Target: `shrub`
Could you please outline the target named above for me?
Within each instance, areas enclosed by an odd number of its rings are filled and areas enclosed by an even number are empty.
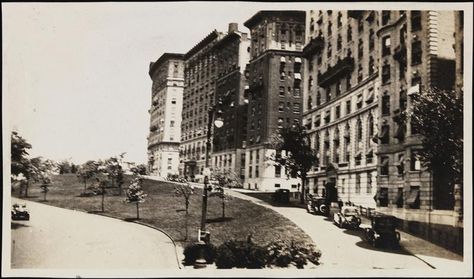
[[[264,268],[266,261],[266,253],[265,249],[252,242],[250,235],[246,241],[241,241],[231,240],[227,241],[222,244],[217,248],[216,263],[217,268],[230,268],[234,267],[241,268]]]
[[[193,265],[198,257],[199,257],[199,253],[200,245],[194,243],[185,247],[184,251],[183,253],[185,257],[184,261],[184,265]],[[209,243],[204,246],[204,257],[207,263],[211,264],[215,262],[214,261],[216,256],[216,247],[212,244]]]
[[[272,242],[267,245],[267,265],[273,265],[281,267],[286,267],[290,264],[294,265],[298,268],[304,268],[308,261],[316,265],[319,265],[319,259],[321,255],[320,251],[311,244],[299,243],[292,242],[289,244],[280,240],[278,241]]]

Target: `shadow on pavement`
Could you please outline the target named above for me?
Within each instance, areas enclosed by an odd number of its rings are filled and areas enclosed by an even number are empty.
[[[140,220],[140,219],[135,218],[137,217],[130,217],[128,218],[124,218],[123,221],[130,222],[132,222]]]
[[[87,213],[94,214],[103,214],[104,212],[100,210],[90,210],[92,211],[87,211]]]
[[[12,222],[11,225],[11,229],[14,230],[25,227],[31,227],[27,225],[22,223],[17,223]]]
[[[371,250],[389,253],[399,254],[406,255],[412,255],[401,246],[396,248],[380,247],[374,247],[369,243],[365,240],[364,233],[365,232],[361,229],[355,230],[348,229],[344,229],[343,233],[355,236],[357,236],[362,240],[358,242],[355,244],[359,247]]]
[[[220,217],[216,218],[208,219],[207,218],[206,223],[216,223],[227,222],[233,220],[233,218],[231,217],[227,217],[221,218],[223,217]]]

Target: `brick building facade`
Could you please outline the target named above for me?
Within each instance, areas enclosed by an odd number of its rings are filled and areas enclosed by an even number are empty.
[[[295,178],[287,179],[284,169],[274,166],[268,158],[276,152],[267,145],[273,134],[286,125],[301,121],[303,99],[301,86],[303,65],[301,55],[304,44],[305,22],[305,11],[260,11],[243,24],[250,29],[251,38],[250,53],[250,61],[246,71],[249,85],[247,93],[249,99],[247,118],[247,134],[245,156],[245,175],[244,188],[268,191],[284,188],[297,192],[299,181]]]
[[[305,69],[303,122],[309,133],[312,147],[316,150],[319,157],[319,166],[315,166],[308,174],[308,183],[310,192],[324,197],[328,185],[336,186],[339,196],[344,202],[348,201],[367,207],[375,207],[374,195],[376,190],[377,160],[377,145],[373,139],[377,132],[379,81],[376,63],[378,46],[375,33],[378,27],[379,12],[373,11],[361,11],[359,12],[326,10],[328,11],[310,11],[306,20],[307,44],[304,49],[304,55],[307,61]]]

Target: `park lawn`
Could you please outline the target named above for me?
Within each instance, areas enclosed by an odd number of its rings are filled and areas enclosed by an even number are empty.
[[[292,222],[274,211],[245,200],[232,197],[225,205],[225,215],[226,219],[222,220],[222,212],[221,199],[214,197],[208,197],[207,229],[211,235],[211,242],[216,246],[231,238],[243,240],[251,233],[253,242],[262,245],[274,240],[298,241],[314,244],[309,236]],[[185,240],[185,207],[184,198],[175,195],[175,184],[168,182],[163,182],[145,179],[143,185],[143,189],[148,195],[145,202],[140,204],[140,221],[159,228],[169,234],[174,240],[183,246],[188,242],[195,242],[197,237],[197,231],[200,226],[202,203],[202,189],[196,189],[190,199],[188,224],[189,234]],[[116,188],[109,188],[105,198],[105,213],[100,213],[101,205],[101,196],[79,197],[84,189],[84,184],[80,182],[74,174],[56,175],[47,195],[47,201],[43,202],[43,195],[39,186],[34,184],[29,187],[28,200],[41,202],[58,207],[101,214],[131,221],[136,219],[136,209],[135,204],[130,204],[125,201],[125,194],[119,196]],[[127,188],[131,180],[131,176],[125,176],[123,189]],[[11,195],[18,197],[18,188]]]

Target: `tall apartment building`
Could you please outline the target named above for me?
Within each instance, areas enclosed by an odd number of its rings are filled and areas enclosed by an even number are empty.
[[[403,112],[410,112],[412,108],[411,99],[412,94],[421,94],[423,89],[434,87],[452,89],[455,82],[455,58],[454,45],[455,19],[453,11],[382,11],[379,28],[377,32],[380,49],[378,57],[379,62],[380,96],[378,103],[379,107],[379,146],[378,151],[379,167],[377,181],[377,210],[398,217],[402,222],[402,227],[410,232],[421,235],[441,245],[455,249],[462,247],[462,221],[459,210],[455,210],[454,188],[446,183],[438,184],[433,182],[433,175],[424,168],[417,155],[418,150],[422,148],[421,139],[414,125],[411,125],[409,117],[405,118]]]
[[[166,177],[170,174],[173,175],[178,175],[179,157],[179,148],[181,133],[181,121],[182,103],[184,83],[184,65],[183,54],[169,53],[165,53],[155,62],[150,63],[149,71],[149,75],[152,80],[152,93],[150,113],[150,133],[148,137],[148,165],[150,174],[155,176]]]
[[[377,132],[379,81],[377,63],[378,45],[376,35],[379,25],[379,12],[375,11],[310,11],[306,21],[307,44],[303,52],[307,61],[305,69],[303,122],[310,136],[312,148],[317,151],[319,158],[319,166],[315,166],[308,174],[308,185],[310,192],[324,196],[328,187],[336,187],[340,198],[345,202],[349,201],[359,205],[375,208],[376,204],[373,198],[376,192],[377,160],[377,145],[373,139]]]
[[[260,11],[243,24],[250,30],[251,37],[250,52],[250,60],[246,70],[249,86],[247,93],[249,99],[247,118],[247,134],[245,156],[245,173],[244,188],[271,191],[282,188],[298,191],[298,178],[287,179],[284,169],[275,166],[269,158],[276,151],[267,146],[272,137],[282,127],[301,121],[303,100],[301,84],[302,78],[302,60],[301,56],[305,38],[305,11]]]
[[[218,66],[217,71],[215,101],[222,101],[222,106],[218,109],[222,109],[223,127],[219,128],[214,128],[213,135],[212,166],[215,171],[223,173],[235,174],[231,177],[243,179],[245,176],[245,151],[244,153],[247,125],[247,105],[244,94],[244,91],[247,85],[247,81],[244,75],[245,68],[249,60],[250,40],[247,34],[239,31],[237,23],[230,23],[227,35],[214,45],[213,50],[216,56]]]
[[[205,164],[206,144],[206,140],[208,117],[208,110],[214,102],[217,73],[218,66],[214,46],[225,34],[214,30],[184,55],[185,63],[184,87],[181,130],[180,163],[180,175],[195,180],[202,181],[203,177],[203,171]]]

